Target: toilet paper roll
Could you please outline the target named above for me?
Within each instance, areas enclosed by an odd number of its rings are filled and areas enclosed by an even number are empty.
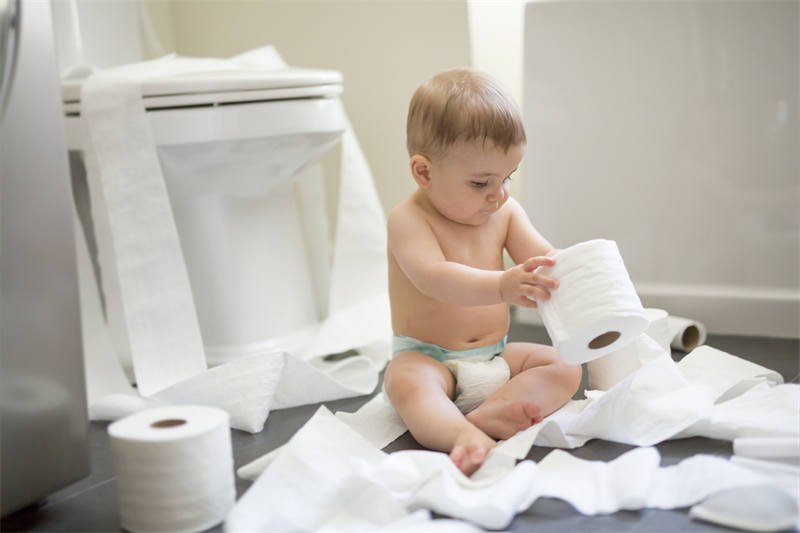
[[[617,350],[635,340],[649,326],[648,318],[625,268],[615,241],[599,239],[580,243],[560,251],[554,257],[557,263],[553,266],[540,268],[541,273],[559,280],[559,288],[551,291],[551,299],[538,302],[540,314],[553,344],[567,363],[576,364],[587,362]]]
[[[232,450],[227,413],[219,409],[200,406],[167,406],[142,411],[111,424],[108,429],[116,475],[117,493],[121,527],[132,532],[156,531],[193,532],[205,530],[222,522],[234,504],[235,492]]]
[[[664,310],[647,308],[645,311],[650,321],[648,329],[633,342],[623,348],[591,361],[587,362],[588,388],[592,390],[608,390],[637,370],[646,362],[654,360],[665,353],[670,354],[669,342],[670,338],[667,328],[668,313]],[[645,335],[649,339],[644,339]]]
[[[706,328],[702,323],[686,318],[674,316],[669,316],[668,323],[672,348],[686,352],[690,352],[695,348],[704,344],[706,340]]]
[[[587,362],[588,389],[606,391],[612,388],[632,374],[642,366],[644,360],[651,360],[663,353],[663,349],[657,345],[653,339],[643,333],[636,340],[624,347],[609,354]]]

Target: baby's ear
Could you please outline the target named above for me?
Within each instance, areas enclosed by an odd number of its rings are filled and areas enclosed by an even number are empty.
[[[431,177],[430,173],[431,169],[431,161],[425,156],[421,154],[414,154],[410,160],[410,168],[414,179],[420,187],[424,189],[430,186]]]

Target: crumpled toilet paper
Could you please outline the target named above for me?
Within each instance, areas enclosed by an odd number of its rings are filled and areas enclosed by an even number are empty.
[[[634,373],[607,392],[597,391],[584,400],[572,400],[539,423],[498,444],[489,455],[500,454],[517,459],[524,459],[533,445],[561,448],[578,448],[594,437],[639,446],[651,445],[668,439],[698,436],[731,440],[745,436],[800,436],[796,422],[800,412],[800,386],[794,384],[778,385],[783,379],[771,370],[713,348],[706,346],[697,349],[677,364],[664,352],[658,358],[648,361]],[[379,448],[383,448],[405,432],[406,428],[399,416],[381,393],[355,413],[336,413],[337,417]],[[269,462],[257,460],[241,469],[239,475],[254,480]],[[647,337],[646,342],[657,349],[656,343]]]
[[[559,287],[551,292],[551,297],[538,303],[539,313],[555,348],[567,364],[579,364],[598,358],[621,348],[633,341],[647,328],[649,321],[625,267],[616,243],[609,240],[598,239],[580,243],[559,251],[554,257],[556,264],[550,267],[540,267],[541,273],[559,280]]]
[[[95,72],[83,84],[80,109],[86,124],[85,158],[108,316],[108,331],[104,327],[93,279],[84,278],[82,317],[85,325],[93,325],[86,357],[90,412],[95,416],[120,416],[157,402],[217,405],[229,411],[234,427],[258,432],[271,409],[371,393],[389,353],[388,298],[385,285],[385,222],[367,164],[349,123],[342,140],[342,174],[339,213],[331,276],[330,311],[307,350],[302,353],[260,353],[207,370],[203,345],[175,224],[141,96],[140,82],[149,78],[205,72],[232,71],[256,65],[275,69],[275,54],[263,54],[257,50],[231,60],[171,57]],[[365,348],[363,354],[338,363],[323,361],[320,356],[353,348]],[[119,359],[132,361],[138,391],[132,390],[119,366]],[[87,250],[79,250],[87,261]]]
[[[401,451],[388,455],[381,452],[322,406],[309,421],[285,446],[281,453],[234,506],[225,523],[225,531],[316,530],[382,527],[402,519],[410,511],[425,508],[490,529],[506,528],[516,514],[525,510],[539,497],[561,497],[583,514],[604,514],[626,509],[687,507],[723,490],[770,483],[766,477],[717,457],[696,456],[669,467],[659,468],[660,457],[656,448],[636,448],[607,463],[580,459],[560,450],[554,450],[537,464],[532,461],[494,463],[492,476],[465,477],[445,454],[421,450]]]

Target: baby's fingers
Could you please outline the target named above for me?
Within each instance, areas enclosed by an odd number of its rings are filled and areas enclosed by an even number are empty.
[[[523,270],[530,272],[541,266],[551,266],[555,265],[555,261],[552,257],[542,256],[537,256],[527,259],[523,264]]]
[[[521,291],[527,298],[536,300],[540,301],[549,300],[551,295],[549,291],[541,286],[535,285],[522,285]]]
[[[559,284],[558,280],[549,276],[544,275],[536,273],[531,273],[525,278],[524,282],[531,285],[537,285],[543,287],[548,290],[550,290],[558,288]]]

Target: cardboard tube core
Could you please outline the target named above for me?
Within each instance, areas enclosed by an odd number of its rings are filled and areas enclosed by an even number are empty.
[[[696,347],[699,342],[700,338],[700,334],[699,330],[696,326],[692,325],[687,327],[683,333],[681,340],[684,348],[687,352],[692,350]]]
[[[607,346],[611,344],[617,340],[621,335],[621,333],[616,331],[609,331],[600,335],[599,335],[593,339],[587,344],[590,349],[599,349]]]
[[[178,426],[186,423],[186,421],[182,419],[168,419],[159,421],[151,423],[151,427],[158,428],[165,428]]]

